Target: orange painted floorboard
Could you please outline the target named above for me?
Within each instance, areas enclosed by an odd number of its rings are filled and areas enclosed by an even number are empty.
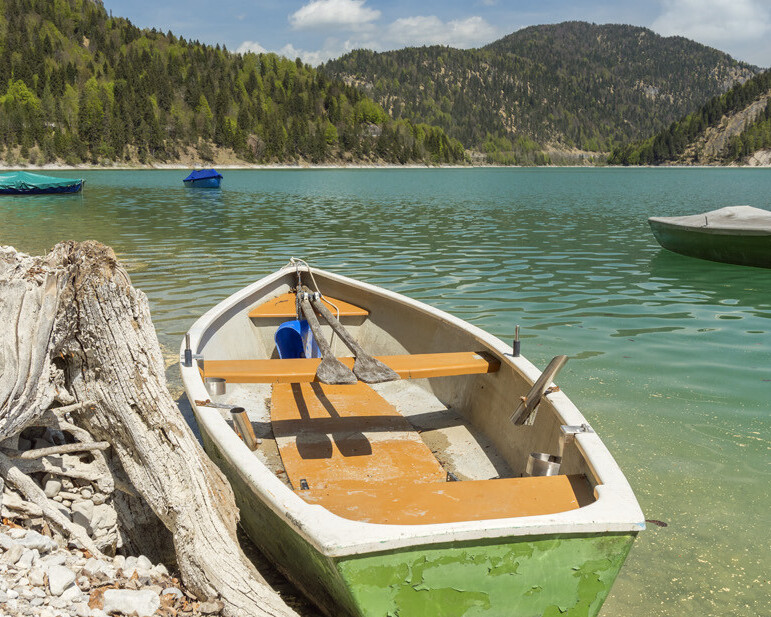
[[[365,487],[373,483],[388,482],[412,483],[444,482],[446,473],[410,423],[391,405],[367,385],[360,382],[352,385],[327,385],[315,383],[273,385],[271,412],[271,424],[287,475],[295,490],[300,489],[302,479],[314,490],[330,488],[341,483],[353,487]]]
[[[296,491],[306,502],[323,506],[333,513],[344,518],[364,522],[386,524],[430,524],[527,516],[568,511],[593,501],[589,484],[583,476],[562,476],[513,478],[421,484],[404,484],[394,483],[357,487]]]
[[[272,388],[271,423],[287,476],[297,494],[309,503],[321,505],[338,516],[364,522],[391,524],[423,524],[516,517],[561,512],[577,508],[593,501],[591,489],[584,476],[562,476],[447,482],[445,471],[409,421],[368,385],[360,382],[352,385],[327,385],[316,383],[275,384]]]
[[[295,293],[286,293],[263,303],[252,309],[249,313],[249,318],[282,318],[293,319],[297,316],[296,312],[295,297]],[[370,313],[365,309],[344,301],[329,297],[327,298],[322,296],[322,300],[333,315],[337,315],[337,311],[331,303],[337,306],[340,311],[340,317],[353,316],[361,316],[366,317]]]
[[[204,360],[204,373],[206,377],[219,377],[233,383],[298,383],[315,381],[315,374],[321,359],[315,358],[293,359],[225,360]],[[446,353],[378,356],[380,360],[397,372],[402,379],[410,379],[488,373],[497,371],[500,366],[500,361],[482,352],[450,352]],[[354,357],[340,357],[340,361],[352,368],[354,361]]]

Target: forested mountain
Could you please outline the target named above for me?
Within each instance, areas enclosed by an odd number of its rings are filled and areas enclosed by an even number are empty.
[[[724,53],[680,37],[664,38],[647,29],[623,25],[597,25],[581,22],[565,23],[525,28],[480,49],[462,50],[438,46],[406,49],[381,53],[359,50],[323,65],[329,76],[359,87],[381,104],[395,118],[411,118],[443,127],[449,135],[487,153],[490,160],[502,162],[545,162],[544,149],[606,151],[619,144],[650,135],[736,83],[752,77],[758,69],[735,61]]]
[[[112,17],[97,0],[0,0],[0,160],[7,164],[64,161],[68,163],[129,161],[138,162],[174,161],[184,157],[210,160],[226,153],[241,160],[263,162],[362,160],[448,162],[463,161],[463,147],[438,128],[389,118],[382,108],[361,92],[302,63],[271,55],[237,54],[154,30],[141,30],[125,19]]]
[[[771,150],[771,71],[765,71],[742,85],[737,85],[726,93],[713,98],[700,108],[652,137],[615,149],[609,158],[610,164],[637,165],[672,163],[687,164],[700,164],[744,162],[760,150]]]

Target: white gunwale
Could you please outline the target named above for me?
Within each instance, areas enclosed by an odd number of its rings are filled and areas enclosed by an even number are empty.
[[[633,491],[616,462],[596,433],[581,433],[576,436],[576,443],[596,481],[595,502],[575,510],[547,515],[420,525],[391,525],[360,522],[336,516],[321,506],[306,503],[269,470],[242,442],[215,408],[195,405],[195,401],[209,398],[197,365],[186,367],[182,361],[185,344],[183,339],[180,350],[181,376],[198,423],[223,456],[249,487],[272,511],[324,556],[336,558],[422,545],[508,537],[565,534],[598,534],[614,532],[639,532],[645,528],[644,517]],[[313,267],[311,272],[342,284],[358,288],[446,321],[466,331],[485,348],[533,383],[541,372],[524,357],[513,357],[511,347],[485,331],[445,312],[397,293]],[[259,292],[295,271],[295,266],[287,266],[234,293],[201,316],[189,330],[191,348],[196,354],[216,328],[218,317],[253,296],[256,300],[264,297]],[[586,419],[563,392],[559,391],[548,396],[562,424],[573,425],[587,424]]]

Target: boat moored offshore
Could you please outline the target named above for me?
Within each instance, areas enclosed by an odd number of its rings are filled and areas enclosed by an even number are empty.
[[[713,261],[742,265],[771,268],[771,212],[766,210],[744,205],[727,207],[702,214],[674,217],[650,217],[648,221],[654,236],[663,248],[685,255]]]
[[[18,171],[0,175],[0,194],[18,194],[23,195],[65,193],[76,193],[82,190],[85,180],[81,179],[69,179],[49,176],[22,171]]]
[[[196,188],[218,188],[220,187],[223,176],[214,169],[193,170],[183,181],[186,186]]]

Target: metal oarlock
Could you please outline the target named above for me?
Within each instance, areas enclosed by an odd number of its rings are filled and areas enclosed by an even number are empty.
[[[513,357],[520,357],[520,349],[521,345],[519,336],[519,332],[520,326],[517,324],[515,328],[515,335],[513,343],[513,354],[512,352]]]
[[[184,364],[187,368],[192,366],[192,351],[190,347],[190,334],[186,332],[185,337]]]
[[[231,415],[237,432],[249,449],[253,451],[257,449],[259,441],[255,435],[250,421],[244,408],[240,407],[233,407],[231,410]]]

